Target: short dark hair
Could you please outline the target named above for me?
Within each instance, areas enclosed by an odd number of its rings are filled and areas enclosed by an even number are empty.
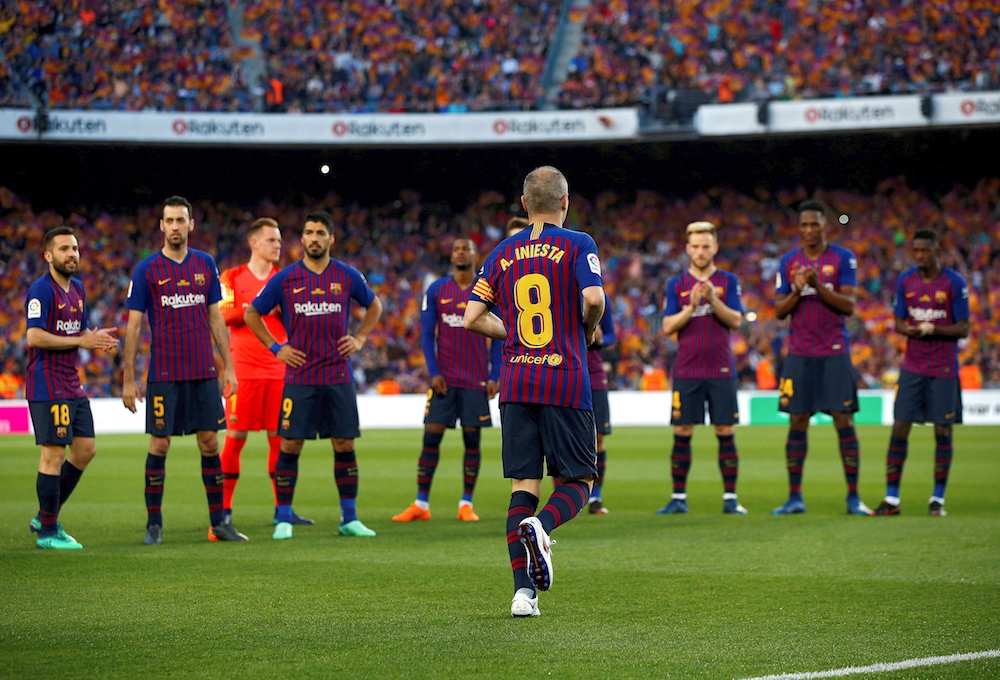
[[[314,211],[305,216],[303,223],[308,222],[316,222],[324,224],[329,232],[333,234],[334,221],[332,216],[328,213],[324,211]]]
[[[79,239],[75,231],[71,227],[65,226],[60,226],[50,229],[45,233],[43,242],[45,251],[48,251],[54,238],[61,235],[70,235],[76,237],[79,242]]]
[[[930,241],[934,243],[937,243],[939,239],[938,234],[934,231],[930,229],[920,229],[914,233],[913,240],[921,239]]]
[[[527,227],[529,223],[526,217],[514,216],[507,221],[505,230],[508,235],[513,231],[520,231]]]
[[[252,222],[247,233],[247,239],[252,238],[258,234],[263,227],[271,227],[278,228],[278,222],[272,218],[266,217],[259,218]]]
[[[799,213],[806,211],[816,211],[825,216],[828,212],[828,206],[822,201],[815,199],[809,199],[804,201],[799,205],[798,210]]]
[[[191,203],[185,198],[178,195],[173,195],[164,200],[163,205],[164,207],[171,206],[181,206],[187,208],[189,219],[193,219],[193,209]]]

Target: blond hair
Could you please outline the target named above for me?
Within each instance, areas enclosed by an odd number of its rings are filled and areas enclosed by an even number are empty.
[[[696,221],[687,225],[686,230],[686,235],[689,236],[693,234],[706,233],[712,235],[715,240],[718,241],[718,236],[716,227],[713,223],[706,221]]]

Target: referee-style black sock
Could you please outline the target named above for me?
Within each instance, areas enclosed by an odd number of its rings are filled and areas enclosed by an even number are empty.
[[[62,464],[60,476],[60,482],[59,507],[61,508],[66,502],[75,489],[83,473],[83,471],[66,460]]]
[[[41,527],[38,533],[39,538],[54,536],[57,532],[57,524],[60,502],[60,477],[55,475],[49,475],[39,472],[36,481],[36,490],[39,503],[39,513],[38,517]]]

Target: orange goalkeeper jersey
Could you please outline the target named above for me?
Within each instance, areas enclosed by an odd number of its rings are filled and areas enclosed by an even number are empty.
[[[223,297],[220,303],[220,310],[230,331],[231,354],[238,380],[249,379],[284,379],[286,365],[280,361],[265,347],[244,322],[244,312],[265,285],[280,270],[273,266],[265,279],[258,279],[246,264],[224,271],[220,276]],[[287,343],[287,335],[280,318],[280,310],[276,310],[263,318],[264,323],[279,343]]]

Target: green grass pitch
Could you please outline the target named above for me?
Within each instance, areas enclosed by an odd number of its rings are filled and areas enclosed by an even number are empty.
[[[554,588],[540,597],[541,617],[516,621],[508,615],[512,583],[503,536],[510,484],[500,476],[498,431],[486,431],[476,509],[482,521],[465,524],[454,519],[461,486],[461,435],[447,433],[432,495],[433,520],[409,525],[389,520],[413,499],[419,430],[367,431],[358,443],[360,473],[359,516],[379,534],[373,539],[337,537],[338,509],[329,442],[306,442],[295,503],[296,510],[317,520],[315,527],[298,527],[292,541],[270,540],[272,508],[263,435],[253,434],[244,452],[234,520],[252,541],[241,544],[208,543],[205,499],[193,437],[175,439],[168,463],[163,546],[142,546],[145,516],[142,491],[146,436],[101,436],[97,456],[60,519],[86,549],[72,552],[38,551],[26,525],[37,509],[35,485],[38,451],[29,437],[0,437],[0,678],[615,678],[737,678],[838,668],[1000,649],[1000,427],[957,427],[946,518],[926,516],[932,484],[933,432],[914,427],[902,488],[903,516],[880,518],[849,517],[833,427],[812,427],[805,473],[806,516],[772,517],[769,510],[785,500],[784,427],[746,427],[736,430],[741,459],[739,494],[749,516],[723,516],[715,437],[709,427],[696,430],[687,516],[657,516],[653,512],[669,498],[669,431],[665,428],[619,428],[608,439],[607,516],[583,515],[556,531]],[[873,508],[882,498],[888,427],[860,427],[862,498]],[[885,679],[1000,677],[1000,658],[883,673]]]

